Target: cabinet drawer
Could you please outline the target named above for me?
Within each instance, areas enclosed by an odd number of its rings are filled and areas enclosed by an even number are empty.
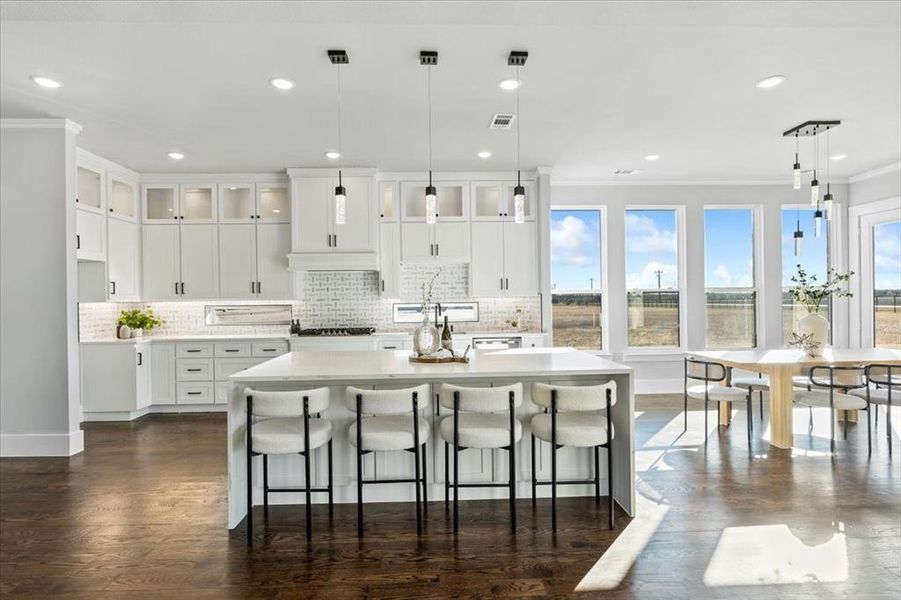
[[[178,359],[176,362],[176,373],[177,381],[213,381],[213,359]]]
[[[215,343],[214,353],[216,358],[237,357],[247,357],[251,356],[251,342],[224,342],[222,343]]]
[[[216,382],[215,385],[215,404],[227,404],[228,402],[229,384],[226,382]]]
[[[235,359],[216,359],[215,364],[215,381],[224,381],[233,374],[261,363],[265,362],[266,358],[237,358]]]
[[[256,342],[252,343],[252,356],[257,357],[274,357],[288,352],[288,345],[286,341],[280,340],[272,340],[274,341],[262,342]]]
[[[207,342],[200,342],[196,343],[176,343],[176,358],[212,358],[214,355],[214,344]]]
[[[214,401],[214,391],[212,382],[204,382],[192,383],[177,383],[177,404],[212,404]]]

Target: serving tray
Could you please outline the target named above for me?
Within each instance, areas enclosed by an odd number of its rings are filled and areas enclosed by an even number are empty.
[[[423,357],[409,356],[408,358],[410,363],[431,364],[462,363],[469,363],[469,357]]]

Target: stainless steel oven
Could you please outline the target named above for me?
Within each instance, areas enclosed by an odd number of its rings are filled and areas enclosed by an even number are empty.
[[[514,349],[522,347],[522,338],[519,336],[500,336],[496,337],[473,337],[472,342],[472,346],[474,350],[493,350]]]

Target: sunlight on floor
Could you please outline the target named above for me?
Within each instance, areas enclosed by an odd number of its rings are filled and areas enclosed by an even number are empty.
[[[809,545],[799,538],[785,524],[739,527],[728,527],[724,529],[703,578],[704,583],[708,586],[763,585],[845,581],[848,577],[848,565],[845,534],[840,531],[835,532],[828,540]]]
[[[639,480],[640,488],[636,497],[636,516],[609,548],[592,567],[575,588],[574,592],[582,592],[614,589],[619,586],[659,526],[670,507],[662,502],[662,499],[649,497],[655,490]]]
[[[665,471],[673,469],[663,459],[668,452],[698,452],[704,441],[703,412],[689,410],[688,431],[684,431],[684,419],[682,411],[662,427],[638,448],[635,451],[636,472],[651,471]],[[708,424],[707,436],[716,430],[717,424],[715,417],[711,414]]]

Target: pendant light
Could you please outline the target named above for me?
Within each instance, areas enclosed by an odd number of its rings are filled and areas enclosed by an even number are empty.
[[[803,231],[801,231],[799,218],[796,210],[796,229],[793,235],[794,241],[794,256],[799,257],[802,252]]]
[[[427,87],[428,109],[428,154],[429,182],[425,189],[425,209],[426,223],[431,224],[436,224],[438,215],[436,187],[432,183],[432,118],[431,95],[431,67],[437,65],[438,55],[437,51],[420,51],[420,64],[427,67]]]
[[[801,166],[799,162],[799,135],[796,131],[795,136],[796,144],[795,161],[793,165],[793,189],[798,190],[801,186]]]
[[[830,189],[830,183],[831,185],[829,170],[829,163],[827,159],[826,167],[827,189],[823,204],[825,211],[827,221],[832,221],[834,210],[834,199]],[[826,128],[826,150],[827,158],[829,155],[829,127]]]
[[[822,222],[824,214],[822,210],[818,206],[817,209],[814,213],[814,237],[819,238],[821,234]]]
[[[508,65],[516,66],[516,80],[519,84],[516,89],[516,111],[517,145],[517,184],[514,188],[513,198],[514,204],[514,223],[521,224],[525,223],[525,189],[521,182],[521,123],[520,100],[521,79],[520,78],[520,67],[524,65],[528,56],[528,52],[520,52],[512,51],[508,58]]]
[[[342,50],[329,50],[327,53],[331,63],[337,66],[337,127],[338,143],[337,147],[338,157],[338,184],[335,189],[334,194],[335,224],[343,226],[346,222],[346,190],[343,184],[341,167],[343,156],[342,150],[341,105],[341,65],[348,64],[349,60],[346,51]]]
[[[817,206],[819,201],[819,183],[817,179],[818,155],[818,141],[816,135],[816,128],[814,128],[814,165],[813,178],[811,181],[811,206]]]

